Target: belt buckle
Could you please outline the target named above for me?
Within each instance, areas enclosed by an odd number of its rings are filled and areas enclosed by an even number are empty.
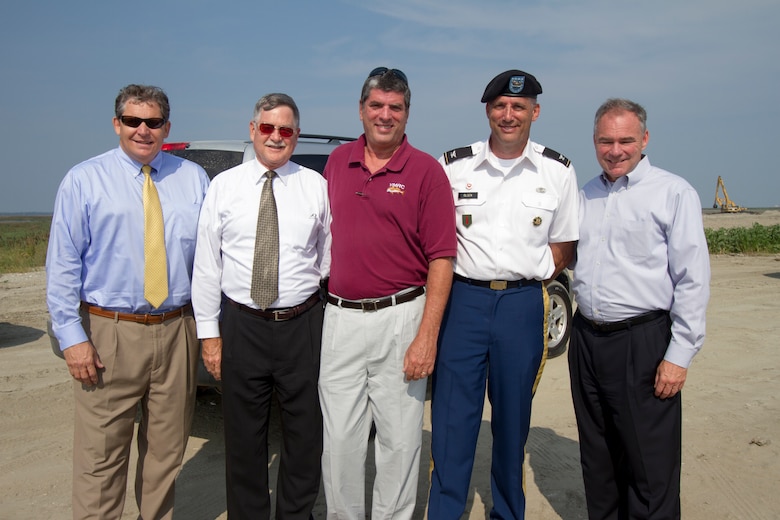
[[[366,299],[361,302],[362,311],[367,312],[374,312],[379,310],[378,305],[382,298],[377,298],[375,299]]]
[[[507,289],[507,281],[503,280],[491,280],[489,285],[489,289],[497,291],[502,291]]]

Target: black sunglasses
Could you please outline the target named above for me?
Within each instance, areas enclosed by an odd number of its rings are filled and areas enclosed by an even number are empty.
[[[386,67],[377,67],[369,73],[368,77],[381,76],[389,73],[399,78],[402,82],[408,86],[408,81],[407,77],[401,70],[397,69],[389,69]]]
[[[119,117],[120,121],[125,125],[129,127],[135,128],[139,127],[144,122],[149,129],[158,129],[162,127],[167,121],[163,118],[141,118],[133,116],[123,116],[125,115]]]

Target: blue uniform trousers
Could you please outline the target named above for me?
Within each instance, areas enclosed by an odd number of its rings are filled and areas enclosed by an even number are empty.
[[[454,281],[440,336],[440,345],[432,383],[432,456],[433,462],[428,518],[434,520],[459,519],[465,510],[483,408],[486,384],[492,409],[491,426],[493,441],[491,475],[491,488],[493,503],[490,518],[524,518],[525,502],[523,475],[524,448],[529,431],[532,397],[545,354],[545,295],[540,283],[499,291]]]

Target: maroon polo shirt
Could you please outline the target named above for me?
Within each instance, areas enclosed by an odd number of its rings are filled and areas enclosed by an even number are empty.
[[[358,140],[342,145],[331,153],[325,169],[332,215],[331,234],[332,234],[330,292],[344,299],[382,298],[407,288],[426,285],[429,261],[439,258],[456,256],[457,247],[453,198],[449,182],[441,166],[433,157],[411,146],[405,136],[400,147],[384,167],[372,175],[365,166],[364,153],[366,143],[364,134]]]

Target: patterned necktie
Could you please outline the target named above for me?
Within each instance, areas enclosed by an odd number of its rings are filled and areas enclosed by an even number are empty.
[[[157,190],[150,176],[152,169],[149,165],[143,165],[142,170],[145,176],[143,188],[144,222],[144,256],[145,260],[144,287],[144,297],[154,308],[158,308],[168,296],[168,285],[166,253],[164,235],[163,214]]]
[[[279,234],[277,209],[272,187],[273,181],[276,175],[276,171],[268,171],[264,174],[268,177],[263,186],[261,196],[257,222],[252,278],[250,296],[262,309],[267,309],[278,297]]]

